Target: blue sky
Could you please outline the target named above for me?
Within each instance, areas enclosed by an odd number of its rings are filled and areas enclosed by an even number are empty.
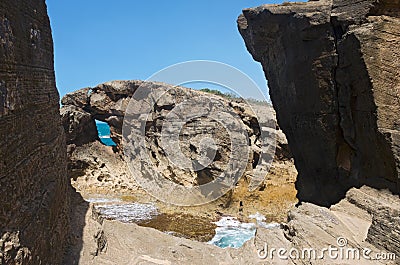
[[[57,83],[61,96],[67,93],[84,87],[93,86],[111,80],[147,79],[155,73],[166,67],[178,63],[191,60],[211,60],[226,63],[241,70],[252,78],[264,93],[267,94],[267,84],[260,64],[254,61],[246,49],[244,43],[237,30],[236,20],[242,9],[274,2],[263,0],[177,0],[173,1],[157,0],[118,0],[114,1],[104,0],[71,0],[67,1],[53,0],[47,0],[48,9],[53,31],[53,36],[55,44],[55,64]],[[250,96],[254,95],[251,91],[244,96]]]

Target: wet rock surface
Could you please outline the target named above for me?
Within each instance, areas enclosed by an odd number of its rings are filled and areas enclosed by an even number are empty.
[[[212,222],[218,220],[210,215],[208,216],[198,216],[187,213],[175,211],[165,212],[165,208],[158,209],[156,203],[141,203],[130,201],[129,202],[127,197],[106,197],[97,197],[87,198],[87,201],[93,204],[93,215],[99,220],[115,220],[124,223],[131,223],[137,224],[143,227],[148,227],[153,228],[170,235],[178,237],[185,238],[201,242],[209,242],[215,235],[215,228],[218,226]]]
[[[216,225],[212,223],[213,219],[209,218],[200,217],[187,214],[161,214],[156,216],[150,220],[147,221],[135,222],[141,226],[153,228],[171,235],[178,237],[190,239],[195,240],[201,242],[209,242],[215,235],[215,231]]]

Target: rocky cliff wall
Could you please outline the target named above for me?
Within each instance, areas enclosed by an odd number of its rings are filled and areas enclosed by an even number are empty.
[[[365,1],[335,0],[333,1],[313,1],[305,3],[288,3],[280,5],[267,5],[245,10],[238,20],[239,29],[253,58],[261,63],[269,83],[270,93],[279,124],[287,137],[299,174],[296,184],[300,200],[328,206],[343,198],[347,190],[354,186],[359,187],[364,184],[378,188],[388,188],[393,192],[399,192],[400,165],[400,60],[400,2],[387,0],[381,1],[369,0]]]
[[[0,7],[0,192],[1,196],[0,207],[0,264],[61,264],[69,226],[68,215],[69,199],[66,192],[70,186],[66,171],[66,151],[64,133],[60,122],[59,105],[59,96],[56,89],[53,65],[53,43],[47,9],[44,0],[0,0]]]

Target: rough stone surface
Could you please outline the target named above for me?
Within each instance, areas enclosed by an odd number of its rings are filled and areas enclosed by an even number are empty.
[[[75,147],[69,156],[69,174],[71,178],[72,184],[77,190],[87,194],[117,194],[132,193],[138,189],[138,187],[134,179],[131,175],[124,159],[118,154],[114,153],[112,147],[106,146],[97,141],[91,143]]]
[[[398,254],[398,248],[394,245],[389,252],[381,246],[374,246],[369,239],[366,240],[369,228],[373,222],[374,216],[380,210],[370,207],[368,211],[364,207],[366,201],[373,200],[378,204],[385,203],[388,199],[395,203],[399,204],[400,200],[392,195],[366,187],[360,189],[351,189],[346,198],[330,209],[306,203],[291,211],[287,223],[283,223],[280,227],[267,229],[263,227],[258,228],[255,238],[247,242],[239,249],[222,249],[215,246],[171,236],[156,230],[142,227],[136,225],[105,220],[94,214],[91,209],[87,212],[83,236],[84,246],[80,254],[79,264],[199,264],[239,264],[319,264],[363,265],[388,264],[399,264],[399,259],[391,256],[385,260],[375,260],[376,254],[391,253]],[[283,247],[287,252],[280,255],[288,256],[292,249],[298,250],[301,256],[302,251],[311,249],[315,250],[315,255],[305,253],[303,258],[296,258],[296,252],[291,252],[294,258],[280,259],[276,251]],[[320,258],[324,248],[339,248],[339,243],[346,243],[341,245],[344,251],[341,259],[338,249],[330,258],[328,250],[324,252],[324,257]],[[262,256],[267,248],[270,254],[273,248],[276,249],[272,258],[271,253],[267,258],[258,258],[259,252]],[[362,251],[366,248],[370,249],[371,261],[362,257]],[[355,254],[351,253],[360,253],[360,258]],[[338,237],[342,239],[338,244]]]
[[[361,250],[367,248],[372,250],[370,256],[371,260],[359,259],[343,258],[331,259],[325,256],[323,260],[304,259],[292,261],[296,264],[399,264],[399,244],[395,241],[398,240],[399,232],[394,221],[399,219],[398,208],[400,204],[400,199],[386,191],[379,191],[375,189],[364,186],[359,189],[353,188],[348,191],[346,198],[334,205],[329,209],[309,203],[304,203],[297,208],[289,212],[288,218],[288,222],[281,227],[284,236],[277,240],[272,241],[271,244],[286,240],[289,246],[299,249],[313,248],[319,250],[330,245],[335,247],[339,247],[338,243],[340,238],[346,243],[344,249],[352,248]],[[378,253],[390,254],[392,259],[380,260],[376,259]],[[390,220],[383,213],[382,208],[390,212]],[[388,226],[391,221],[392,227],[388,230]],[[383,246],[382,242],[391,242]],[[376,231],[378,226],[381,228]]]
[[[216,150],[204,150],[208,152],[216,152],[214,162],[208,167],[201,171],[185,170],[173,165],[167,157],[163,148],[160,144],[163,122],[175,107],[182,103],[195,97],[204,96],[215,100],[226,108],[235,113],[247,132],[249,137],[250,154],[248,158],[239,158],[245,160],[246,169],[249,173],[256,164],[261,154],[260,143],[260,130],[264,130],[270,137],[272,141],[279,140],[278,155],[283,159],[290,159],[290,154],[284,134],[277,129],[274,120],[274,110],[270,107],[252,105],[253,110],[241,100],[230,101],[214,95],[181,87],[176,87],[161,83],[137,81],[112,81],[90,89],[83,89],[66,95],[62,100],[63,106],[61,110],[64,126],[71,144],[77,145],[95,140],[95,137],[88,137],[96,131],[88,126],[89,122],[86,117],[103,121],[110,125],[111,137],[117,145],[116,152],[122,151],[122,128],[128,104],[139,104],[131,97],[139,87],[155,95],[164,94],[155,104],[154,109],[149,112],[150,116],[146,126],[146,142],[148,146],[147,152],[152,155],[152,162],[155,170],[162,173],[165,178],[185,186],[203,184],[214,179],[226,170],[226,166],[230,158],[231,144],[229,134],[219,123],[208,118],[200,118],[187,122],[180,133],[180,147],[185,157],[190,158],[197,161],[200,167],[208,161],[196,160],[201,154],[204,136],[212,137],[216,142]],[[275,148],[270,148],[262,161],[266,161],[274,156]],[[260,124],[255,113],[261,111],[260,115],[271,118]],[[195,112],[196,105],[179,113],[183,116],[188,115],[188,111]],[[143,160],[135,153],[133,163],[142,164]],[[137,173],[143,174],[144,169]],[[141,133],[135,131],[137,136]],[[133,124],[131,130],[135,130]]]
[[[61,118],[62,123],[64,127],[64,131],[66,132],[66,140],[67,144],[74,144],[78,146],[88,143],[92,142],[98,139],[98,135],[96,125],[94,120],[90,114],[75,106],[68,105],[60,110]]]
[[[245,10],[238,20],[239,29],[253,58],[261,63],[269,83],[271,98],[277,114],[278,123],[287,136],[299,174],[296,184],[299,200],[305,202],[289,214],[289,221],[285,229],[285,236],[291,244],[306,245],[334,236],[350,235],[355,240],[367,241],[376,247],[399,254],[399,198],[388,191],[377,191],[383,188],[395,193],[399,192],[399,171],[400,63],[398,59],[400,48],[400,1],[332,1],[314,1],[306,3],[288,3],[280,5],[267,5]],[[318,208],[314,204],[329,206],[344,199],[330,209]],[[355,230],[352,236],[346,229]],[[336,225],[328,224],[329,219]],[[360,189],[349,188],[364,186]]]
[[[59,96],[55,86],[53,63],[53,45],[51,31],[45,1],[41,0],[26,1],[18,0],[0,0],[0,173],[0,193],[2,197],[0,203],[0,264],[61,264],[69,228],[69,198],[67,194],[70,186],[67,175],[67,164],[65,140],[59,112]]]
[[[400,166],[399,168],[400,68],[399,54],[400,48],[400,1],[365,1],[335,0],[333,1],[313,1],[305,3],[289,3],[281,5],[267,5],[245,10],[238,20],[239,29],[253,58],[261,63],[269,83],[271,99],[277,114],[278,123],[286,135],[294,156],[299,175],[296,185],[299,200],[328,206],[342,199],[350,187],[359,187],[364,184],[378,188],[388,188],[394,192],[399,192]]]
[[[225,99],[211,94],[161,83],[137,81],[113,81],[90,88],[79,90],[66,95],[62,100],[63,124],[67,134],[77,136],[68,146],[70,176],[74,187],[86,197],[99,196],[117,196],[129,201],[154,202],[166,215],[185,214],[201,218],[219,218],[221,214],[229,214],[245,220],[252,214],[262,210],[269,221],[285,221],[287,212],[296,204],[294,182],[297,175],[285,135],[274,127],[274,111],[263,103],[255,103],[252,107],[258,116],[271,117],[271,121],[264,124],[256,121],[253,111],[241,100]],[[187,99],[203,96],[215,99],[229,109],[235,111],[249,133],[251,141],[249,145],[252,152],[249,157],[242,156],[249,169],[233,190],[220,199],[209,204],[196,207],[177,207],[155,200],[139,186],[127,165],[122,152],[121,137],[123,119],[126,113],[126,108],[134,93],[142,84],[146,91],[168,92],[163,99],[158,101],[150,116],[150,120],[145,139],[147,143],[148,153],[152,158],[153,166],[167,178],[177,183],[190,186],[210,180],[223,172],[229,159],[230,143],[226,130],[211,120],[201,119],[187,123],[181,133],[180,147],[186,157],[196,159],[201,152],[203,136],[210,136],[215,139],[219,150],[218,160],[210,166],[210,170],[199,176],[196,172],[180,169],[168,160],[160,143],[160,131],[164,120],[175,106]],[[268,173],[264,175],[259,188],[249,192],[249,182],[255,154],[260,153],[258,134],[260,128],[278,141],[275,158]],[[93,119],[105,121],[110,125],[112,137],[117,146],[111,147],[101,144],[98,139],[80,146],[75,143],[86,139],[89,132],[84,133],[80,130],[76,132],[74,128],[85,128],[74,115],[82,116],[82,110]],[[142,173],[150,167],[136,157],[135,163],[145,168],[134,173]],[[76,108],[80,111],[76,113],[67,110]],[[274,154],[266,152],[268,157]]]
[[[112,140],[120,147],[122,136],[122,128],[125,111],[131,97],[138,87],[142,85],[143,81],[135,81],[137,80],[128,82],[114,81],[105,83],[93,88],[86,88],[75,91],[64,96],[61,101],[63,105],[62,109],[72,105],[83,110],[94,119],[106,122],[110,125]],[[65,120],[64,127],[69,127],[70,125],[68,120]],[[74,119],[72,116],[68,119]],[[85,138],[85,135],[79,136]],[[79,138],[75,140],[82,141]],[[69,116],[74,115],[72,112]]]

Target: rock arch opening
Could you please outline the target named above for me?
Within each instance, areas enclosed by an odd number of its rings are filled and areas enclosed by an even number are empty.
[[[98,136],[100,140],[104,145],[109,146],[116,146],[116,143],[112,140],[111,135],[110,126],[105,122],[99,120],[95,120]]]

